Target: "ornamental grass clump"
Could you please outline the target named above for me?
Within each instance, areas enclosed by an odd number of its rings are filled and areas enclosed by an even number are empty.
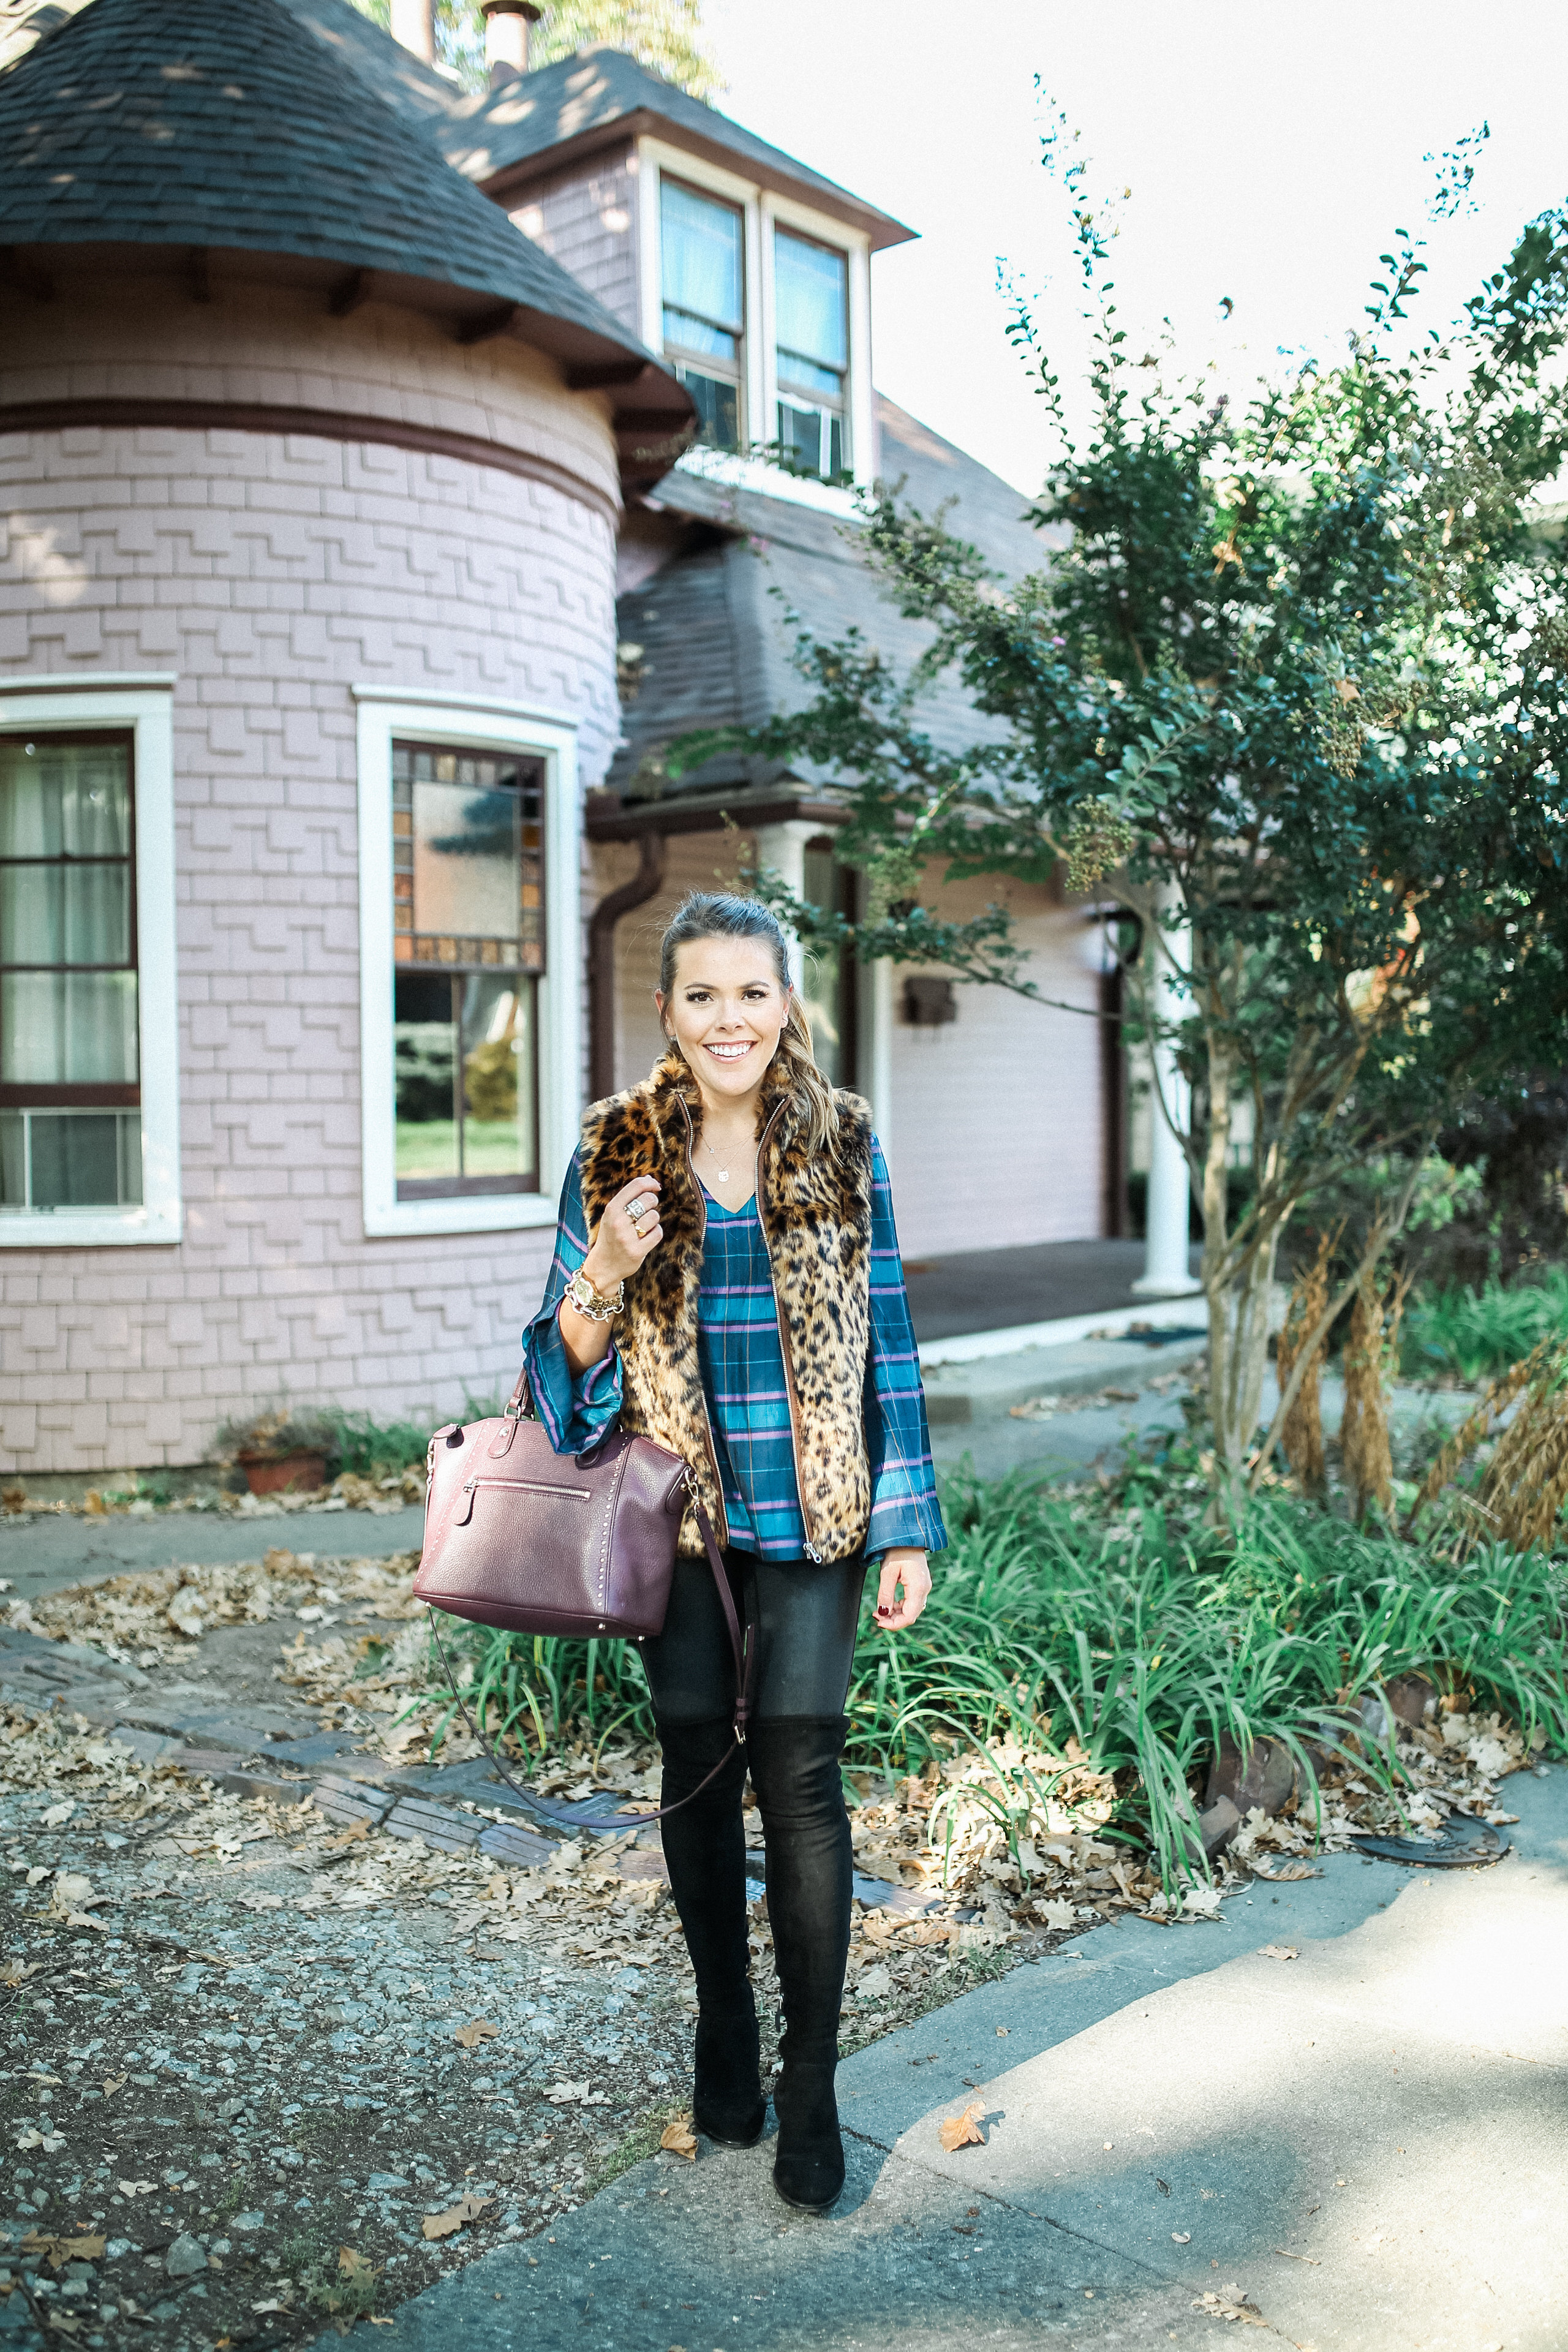
[[[1477,1290],[1462,1286],[1424,1292],[1413,1301],[1405,1320],[1400,1355],[1406,1377],[1444,1377],[1468,1384],[1497,1378],[1545,1340],[1568,1340],[1568,1268],[1550,1265],[1531,1279],[1504,1284],[1492,1278]]]

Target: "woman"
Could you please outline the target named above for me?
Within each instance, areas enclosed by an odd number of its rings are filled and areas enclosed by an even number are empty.
[[[923,1401],[884,1167],[864,1103],[829,1087],[816,1065],[779,924],[754,900],[692,894],[665,933],[656,1003],[669,1048],[645,1083],[590,1108],[563,1191],[555,1257],[542,1307],[525,1338],[534,1405],[557,1452],[580,1451],[615,1420],[681,1454],[693,1475],[665,1629],[641,1646],[665,1760],[661,1804],[692,1800],[663,1823],[663,1849],[699,1990],[693,2112],[696,2126],[724,2145],[752,2146],[766,2121],[748,1954],[742,1791],[748,1768],[764,1827],[769,1916],[784,2019],[774,2183],[790,2204],[820,2211],[835,2201],[845,2176],[833,2082],[851,1908],[852,1854],[839,1771],[851,1661],[868,1562],[880,1560],[876,1622],[888,1633],[914,1623],[931,1590],[926,1554],[946,1543],[932,1481]],[[732,1656],[694,1511],[704,1505],[753,1630],[756,1666],[746,1749],[734,1747]]]

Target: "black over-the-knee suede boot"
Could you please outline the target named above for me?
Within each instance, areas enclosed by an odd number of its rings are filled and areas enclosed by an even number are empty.
[[[755,1723],[749,1731],[750,1768],[766,1837],[768,1909],[786,2029],[773,2103],[780,2121],[773,2181],[786,2202],[821,2212],[835,2201],[844,2183],[845,2164],[835,2096],[838,2024],[849,1940],[853,1851],[838,1769],[847,1719],[782,1717]]]
[[[760,2084],[758,2024],[749,1968],[742,1798],[745,1775],[745,1751],[736,1745],[728,1717],[692,1724],[660,1724],[664,1764],[661,1803],[668,1806],[687,1796],[730,1750],[731,1761],[704,1790],[662,1824],[662,1843],[672,1891],[695,1973],[700,2005],[695,2043],[693,2116],[696,2127],[721,2145],[752,2146],[761,2137],[766,2108]]]

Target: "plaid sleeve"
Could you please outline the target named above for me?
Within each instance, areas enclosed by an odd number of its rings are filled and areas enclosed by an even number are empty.
[[[866,1381],[865,1416],[872,1494],[867,1555],[876,1557],[897,1546],[935,1550],[945,1549],[947,1539],[937,1497],[917,1348],[909,1308],[887,1171],[879,1145],[874,1141],[870,1291],[870,1340]]]
[[[589,1244],[581,1191],[579,1155],[574,1152],[563,1184],[559,1211],[556,1243],[542,1306],[522,1337],[533,1408],[557,1454],[581,1452],[596,1440],[618,1416],[622,1401],[622,1367],[613,1341],[608,1353],[582,1374],[574,1373],[559,1328],[558,1311],[568,1280],[584,1261]]]

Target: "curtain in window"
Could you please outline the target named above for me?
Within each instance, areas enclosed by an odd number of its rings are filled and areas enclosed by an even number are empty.
[[[775,234],[775,298],[776,340],[782,354],[798,355],[816,362],[819,368],[841,373],[847,365],[846,299],[847,267],[845,256],[780,231]]]
[[[0,745],[0,1080],[19,1085],[135,1084],[138,1076],[137,986],[132,960],[129,749],[121,742],[63,743],[12,738]]]
[[[666,181],[661,187],[662,298],[667,308],[725,331],[723,342],[710,347],[729,354],[742,328],[741,215],[731,207],[700,195],[679,184]],[[667,331],[689,347],[710,348],[707,342],[698,343],[684,320],[667,325]]]

